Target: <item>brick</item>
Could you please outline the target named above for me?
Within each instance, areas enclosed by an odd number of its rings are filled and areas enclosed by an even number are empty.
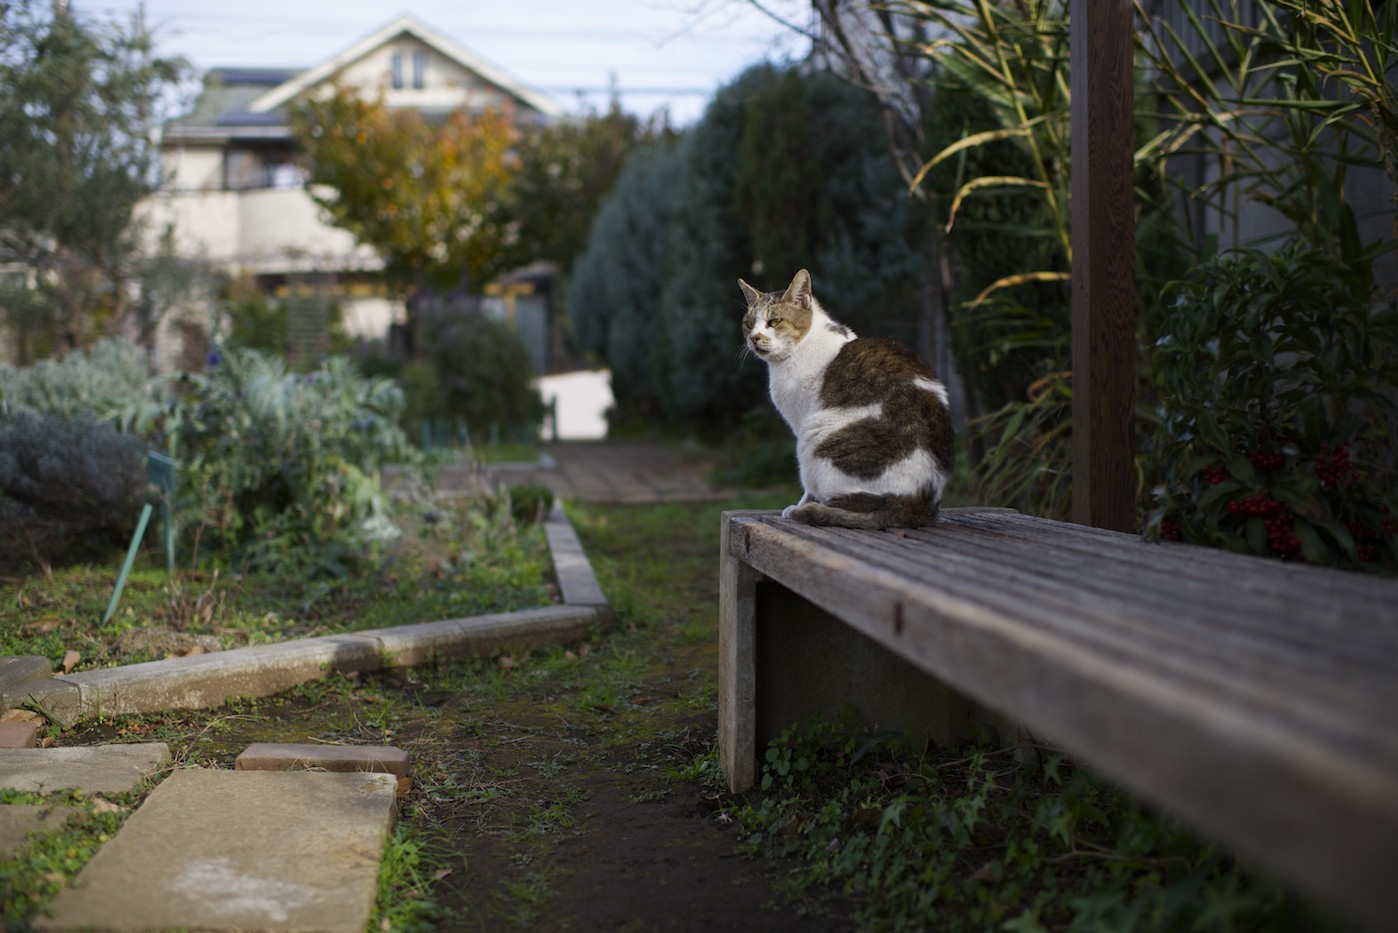
[[[0,748],[32,748],[37,746],[39,727],[36,722],[12,721],[0,721]]]
[[[241,771],[269,771],[322,770],[332,772],[370,772],[391,774],[401,779],[408,776],[408,756],[406,751],[392,746],[345,746],[293,743],[254,743],[236,758],[234,768]]]

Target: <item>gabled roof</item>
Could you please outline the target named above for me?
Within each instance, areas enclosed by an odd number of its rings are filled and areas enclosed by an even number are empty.
[[[252,101],[245,109],[253,113],[265,113],[283,107],[300,94],[328,80],[337,73],[389,42],[405,34],[417,39],[531,108],[551,118],[562,117],[566,111],[546,95],[520,83],[502,71],[410,15],[403,15],[324,62],[299,73]]]

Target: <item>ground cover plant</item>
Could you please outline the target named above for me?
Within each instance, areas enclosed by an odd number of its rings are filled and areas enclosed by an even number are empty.
[[[380,551],[380,559],[353,576],[310,578],[295,574],[198,568],[167,572],[162,559],[150,552],[142,553],[125,584],[118,607],[109,622],[102,623],[121,566],[115,558],[15,579],[0,607],[0,654],[46,656],[58,667],[70,651],[78,653],[77,670],[149,660],[193,650],[216,650],[318,635],[535,607],[556,601],[546,542],[538,524],[540,498],[527,490],[522,492],[520,510],[505,490],[461,500],[402,500],[391,508],[402,537]]]
[[[1006,752],[987,746],[928,753],[889,735],[850,738],[830,723],[780,737],[766,752],[764,787],[748,795],[730,796],[718,785],[715,742],[718,518],[723,508],[769,508],[790,502],[791,489],[714,504],[643,507],[570,506],[570,514],[614,610],[614,620],[576,645],[315,682],[276,698],[237,700],[218,710],[104,718],[57,734],[60,744],[168,741],[177,766],[226,767],[252,741],[393,744],[410,752],[413,782],[387,846],[374,930],[627,929],[660,917],[682,918],[683,928],[752,930],[1011,929],[1314,929],[1304,907],[1276,888],[1248,876],[1235,860],[1045,748]],[[47,836],[0,868],[0,922],[18,930],[140,799],[136,794],[114,816],[83,823],[61,848]],[[359,606],[387,622],[417,612],[390,586]],[[398,573],[435,589],[430,564],[412,576],[404,563]],[[39,901],[32,899],[34,879],[48,874]]]

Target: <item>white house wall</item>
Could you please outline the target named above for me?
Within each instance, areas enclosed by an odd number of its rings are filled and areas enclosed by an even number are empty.
[[[357,245],[352,235],[320,221],[320,208],[304,189],[256,189],[244,191],[181,191],[160,193],[142,203],[142,214],[151,221],[150,232],[157,235],[167,223],[174,223],[180,255],[203,260],[230,271],[257,274],[285,273],[331,268],[343,271],[382,269],[382,261],[372,249]]]
[[[162,169],[163,187],[170,190],[187,191],[213,191],[223,188],[223,149],[219,147],[199,147],[182,146],[162,152]]]

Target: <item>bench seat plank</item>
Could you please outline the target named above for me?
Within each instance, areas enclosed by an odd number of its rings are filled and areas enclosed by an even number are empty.
[[[936,526],[899,534],[811,528],[766,512],[725,515],[725,580],[768,581],[789,589],[947,685],[1028,727],[1134,790],[1324,898],[1362,908],[1367,918],[1398,916],[1398,885],[1391,884],[1398,861],[1398,582],[1175,544],[1153,545],[1133,536],[1040,519],[1001,510],[949,510]],[[732,784],[750,783],[756,771],[743,760],[757,752],[739,727],[745,718],[723,708],[732,674],[743,675],[742,647],[731,644],[720,648],[727,664],[720,693],[721,753]],[[720,634],[732,639],[741,634],[726,624]],[[761,684],[745,689],[760,702]]]

